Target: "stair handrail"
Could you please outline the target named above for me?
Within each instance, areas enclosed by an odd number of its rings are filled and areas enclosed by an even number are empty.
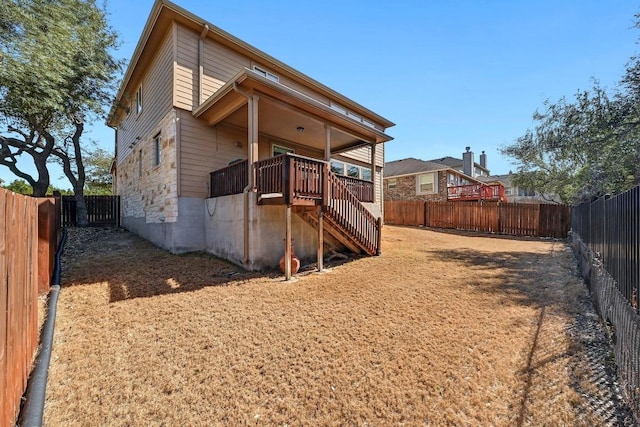
[[[349,189],[338,178],[335,173],[328,171],[327,175],[328,187],[328,194],[325,201],[326,211],[337,225],[370,254],[374,254],[379,255],[380,251],[381,231],[381,218],[375,218]]]

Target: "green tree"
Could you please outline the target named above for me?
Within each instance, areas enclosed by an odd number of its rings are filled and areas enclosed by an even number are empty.
[[[103,119],[115,89],[116,77],[123,63],[114,59],[111,52],[117,47],[117,35],[107,24],[105,12],[94,0],[3,0],[0,9],[0,119],[11,135],[0,138],[0,163],[31,185],[36,196],[44,195],[50,182],[47,164],[55,160],[60,163],[73,188],[77,200],[79,225],[87,225],[87,214],[83,196],[86,178],[83,156],[83,133],[85,124],[94,120]],[[24,155],[32,157],[38,175],[33,177],[18,168],[17,158]]]
[[[590,91],[579,91],[571,103],[564,98],[555,103],[545,102],[543,111],[536,111],[533,116],[536,126],[534,130],[529,130],[513,143],[503,148],[502,153],[515,159],[518,167],[516,175],[513,180],[516,185],[535,189],[541,193],[556,193],[566,204],[587,200],[607,194],[615,194],[629,189],[638,182],[638,128],[635,124],[638,117],[635,106],[623,92],[611,96],[596,83]]]
[[[20,179],[17,179],[8,184],[1,187],[19,194],[27,195],[32,195],[33,191],[32,187],[25,181]],[[46,196],[52,196],[55,191],[59,192],[62,195],[73,195],[73,192],[71,190],[61,189],[49,185],[45,193]],[[4,181],[0,180],[0,185]]]
[[[112,181],[111,168],[113,157],[110,153],[102,149],[97,149],[85,156],[85,160],[87,177],[85,188],[85,193],[93,195],[112,195]]]
[[[33,191],[32,187],[26,182],[20,179],[17,179],[2,187],[13,192],[25,195],[32,195]]]

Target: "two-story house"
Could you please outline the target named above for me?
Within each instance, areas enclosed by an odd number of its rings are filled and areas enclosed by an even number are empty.
[[[367,255],[379,253],[382,206],[382,181],[384,162],[384,143],[392,139],[386,132],[392,122],[169,1],[156,0],[124,77],[109,116],[108,124],[116,129],[115,193],[121,196],[121,225],[172,252],[205,250],[252,270],[276,266],[281,256],[291,250],[291,241],[295,239],[295,253],[302,258],[317,256],[320,265],[326,242]]]
[[[506,201],[503,184],[499,183],[487,183],[482,179],[490,174],[486,164],[486,155],[483,151],[480,157],[480,164],[474,162],[474,157],[468,146],[461,159],[450,157],[444,157],[426,161],[413,158],[409,158],[387,162],[384,169],[384,198],[389,201],[410,200],[443,201],[468,201],[483,200]]]

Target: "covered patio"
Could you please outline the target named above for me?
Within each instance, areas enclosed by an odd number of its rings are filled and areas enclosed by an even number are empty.
[[[361,111],[355,111],[329,99],[321,101],[306,94],[299,88],[283,84],[272,74],[262,75],[254,70],[244,69],[193,112],[194,116],[205,121],[211,126],[229,127],[246,133],[247,157],[233,162],[227,167],[210,172],[210,197],[215,198],[244,193],[247,199],[243,210],[246,223],[256,222],[256,206],[267,205],[280,205],[286,208],[283,220],[285,224],[285,260],[289,261],[292,241],[291,214],[296,213],[317,231],[317,269],[322,270],[323,247],[325,236],[336,240],[353,252],[374,255],[380,252],[381,215],[373,215],[370,208],[382,199],[375,181],[380,178],[381,165],[376,164],[378,145],[393,139],[384,133],[384,128],[393,124],[361,106]],[[335,156],[359,149],[367,150],[367,165],[371,171],[371,180],[366,180],[332,173],[330,162]],[[251,232],[248,225],[244,227],[244,264],[251,261]],[[285,274],[290,279],[290,266],[286,265]]]

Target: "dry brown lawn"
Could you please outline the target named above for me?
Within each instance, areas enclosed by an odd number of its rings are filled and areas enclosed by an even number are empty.
[[[564,242],[466,236],[385,226],[382,256],[357,259],[332,267],[329,272],[300,274],[290,283],[277,274],[248,273],[206,254],[171,255],[123,231],[71,230],[65,261],[45,410],[45,426],[187,426],[242,425],[287,426],[313,425],[502,426],[580,426],[605,425],[600,400],[584,347],[572,332],[578,310],[576,302],[586,300],[585,287],[576,275],[574,257]]]

